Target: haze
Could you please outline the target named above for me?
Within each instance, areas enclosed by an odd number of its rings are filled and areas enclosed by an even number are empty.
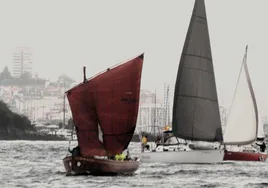
[[[63,0],[48,0],[44,1],[38,0],[0,0],[0,72],[7,65],[11,71],[13,50],[17,47],[23,46],[30,47],[33,52],[33,72],[44,78],[55,80],[60,74],[64,73],[78,82],[82,81],[82,66],[87,66],[87,77],[91,76],[109,67],[145,52],[144,67],[142,77],[142,88],[152,90],[156,88],[159,97],[163,96],[164,83],[168,83],[174,88],[175,80],[182,49],[184,42],[192,11],[194,0],[172,0],[166,1],[149,0],[145,1],[139,0],[132,1],[118,0],[109,1],[99,0],[81,0],[77,1]],[[268,79],[267,71],[268,67],[266,53],[267,55],[268,29],[266,24],[268,0],[224,0],[206,0],[206,6],[216,79],[220,104],[228,108],[230,106],[246,45],[249,44],[248,59],[248,65],[259,108],[262,115],[268,115],[268,87],[265,81]],[[173,99],[173,88],[171,94],[171,99]]]

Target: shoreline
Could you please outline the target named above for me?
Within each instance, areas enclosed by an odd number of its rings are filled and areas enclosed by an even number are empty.
[[[10,134],[0,133],[0,140],[5,141],[3,140],[9,141],[16,140],[20,140],[37,141],[68,141],[68,139],[66,138],[54,135],[40,134],[36,133],[32,133],[16,134],[17,133]]]
[[[37,141],[69,141],[67,138],[55,135],[44,134],[34,133],[25,133],[21,134],[11,133],[7,134],[3,133],[0,133],[0,140],[2,141],[7,140],[5,141],[20,140]],[[156,136],[151,134],[145,133],[148,137],[148,142],[153,142],[156,140]],[[134,134],[131,140],[131,142],[141,142],[139,135],[135,134]]]

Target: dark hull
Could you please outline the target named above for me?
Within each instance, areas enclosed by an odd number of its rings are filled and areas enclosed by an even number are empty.
[[[101,175],[109,175],[128,174],[132,174],[138,169],[139,165],[139,161],[119,161],[104,159],[91,158],[81,157],[74,157],[68,156],[63,159],[63,162],[68,176],[69,175],[80,175],[84,174]]]
[[[244,161],[266,161],[266,160],[268,156],[268,154],[264,153],[259,153],[243,152],[239,152],[225,151],[224,159],[222,160],[227,160]]]

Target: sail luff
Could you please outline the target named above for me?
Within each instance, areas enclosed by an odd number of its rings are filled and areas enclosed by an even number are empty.
[[[230,112],[224,135],[224,145],[245,145],[253,143],[256,140],[258,132],[258,124],[259,120],[258,109],[255,96],[250,77],[247,65],[247,58],[248,46],[246,46],[245,52],[235,90]],[[243,85],[247,89],[243,90]]]
[[[200,141],[206,141],[211,142],[223,140],[219,109],[216,86],[214,72],[210,43],[207,20],[204,0],[196,0],[194,6],[183,49],[179,66],[175,88],[173,106],[173,114],[172,129],[175,136],[185,139]]]

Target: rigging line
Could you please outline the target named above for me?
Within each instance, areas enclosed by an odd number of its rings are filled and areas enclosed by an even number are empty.
[[[235,90],[232,100],[231,106],[229,110],[230,111],[231,111],[235,97],[237,90],[238,85],[242,70],[246,60],[247,54],[247,45],[246,47],[245,54],[244,54],[240,69],[238,77],[236,84]],[[228,117],[227,122],[229,118],[230,117]],[[227,115],[230,116],[230,115],[231,114]]]

